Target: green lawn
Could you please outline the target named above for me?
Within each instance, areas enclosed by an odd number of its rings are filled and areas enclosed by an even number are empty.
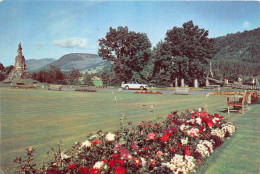
[[[194,108],[203,107],[203,104],[207,104],[210,113],[218,113],[226,117],[238,127],[238,131],[233,138],[229,140],[218,150],[210,157],[205,166],[198,172],[203,173],[243,173],[259,173],[259,151],[257,147],[259,143],[259,123],[260,109],[259,105],[251,105],[249,111],[244,115],[233,113],[227,116],[227,113],[221,112],[226,109],[226,96],[209,96],[207,99],[205,95],[164,95],[144,94],[122,93],[87,93],[59,91],[27,90],[11,89],[0,88],[1,100],[1,168],[6,173],[11,173],[13,159],[18,155],[22,155],[25,148],[32,146],[36,148],[36,157],[39,159],[47,159],[46,153],[50,148],[61,140],[64,148],[68,148],[77,141],[84,141],[86,136],[90,133],[102,129],[106,131],[111,131],[116,130],[119,126],[119,120],[123,115],[127,115],[129,121],[133,121],[136,125],[139,121],[152,119],[158,116],[167,116],[169,112],[176,110],[181,111]],[[150,105],[154,104],[154,108],[151,112]],[[117,100],[115,104],[115,96]]]

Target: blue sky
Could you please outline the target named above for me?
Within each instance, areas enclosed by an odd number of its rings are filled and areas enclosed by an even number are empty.
[[[0,62],[6,66],[14,64],[18,43],[22,42],[23,52],[26,59],[54,58],[58,59],[65,54],[78,52],[79,53],[97,53],[98,47],[98,39],[104,37],[108,31],[110,26],[114,28],[121,26],[128,26],[129,30],[137,32],[142,32],[147,34],[154,47],[159,41],[164,39],[166,32],[176,26],[181,27],[183,23],[192,20],[194,24],[209,31],[209,37],[223,36],[230,33],[242,32],[246,30],[251,30],[260,27],[260,7],[259,2],[255,1],[216,1],[212,2],[208,1],[138,1],[58,1],[24,1],[0,0]]]

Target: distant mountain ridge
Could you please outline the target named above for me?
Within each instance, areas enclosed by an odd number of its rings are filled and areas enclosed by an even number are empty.
[[[26,66],[28,70],[29,71],[31,72],[36,70],[46,65],[55,61],[57,59],[49,58],[43,58],[41,59],[37,59],[39,60],[34,59],[30,59],[26,60]]]
[[[215,49],[216,47],[218,51],[217,53],[213,58],[213,59],[218,60],[225,60],[240,61],[252,63],[260,63],[260,28],[258,28],[253,30],[235,33],[236,34],[228,34],[225,36],[223,36],[215,38]]]
[[[59,59],[44,66],[39,69],[42,70],[44,69],[47,70],[49,69],[51,65],[55,66],[59,68],[63,71],[69,71],[73,69],[78,69],[81,71],[87,70],[92,68],[93,67],[101,66],[105,61],[100,58],[99,57],[97,54],[81,53],[71,53],[63,56]]]

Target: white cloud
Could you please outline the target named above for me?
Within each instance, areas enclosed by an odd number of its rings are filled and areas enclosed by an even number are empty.
[[[55,40],[54,39],[53,44],[56,45],[67,48],[71,48],[78,47],[84,49],[82,48],[86,48],[87,44],[87,39],[83,38],[71,37],[73,38],[67,38],[59,40]]]
[[[242,26],[244,29],[245,29],[249,28],[250,24],[248,21],[245,21]]]

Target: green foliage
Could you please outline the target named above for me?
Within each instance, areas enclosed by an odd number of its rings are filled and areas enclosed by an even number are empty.
[[[79,77],[81,77],[81,74],[79,70],[78,69],[74,69],[74,67],[67,76],[66,79],[67,79],[67,83],[73,85],[75,85],[79,83]]]
[[[155,50],[155,62],[154,75],[155,79],[162,79],[162,83],[172,83],[175,78],[181,79],[185,79],[185,83],[192,84],[193,79],[198,78],[205,76],[205,66],[215,53],[213,46],[214,44],[214,40],[208,38],[208,31],[199,28],[198,26],[194,25],[192,21],[187,21],[189,22],[183,24],[181,28],[175,26],[172,30],[168,30],[164,42],[160,42]]]
[[[0,64],[0,82],[6,79],[7,77],[14,67],[13,65],[12,65],[5,67],[4,66],[1,62]]]
[[[46,71],[45,70],[41,71],[40,71],[37,73],[33,73],[32,76],[33,79],[38,81],[41,82],[46,82],[52,84],[66,84],[66,78],[64,74],[63,74],[59,68],[52,65],[51,66],[50,70]]]
[[[132,31],[128,31],[128,27],[121,27],[121,26],[116,29],[114,29],[111,27],[105,38],[100,39],[99,45],[100,47],[98,51],[99,56],[105,60],[111,61],[111,67],[114,73],[117,80],[121,82],[124,81],[134,80],[138,80],[142,78],[141,73],[145,66],[148,62],[150,57],[151,52],[150,47],[151,49],[151,44],[146,34],[142,33],[137,33]]]
[[[83,79],[83,83],[86,85],[90,86],[94,86],[94,84],[91,78],[91,76],[87,71],[84,75]]]
[[[228,78],[229,80],[233,80],[237,81],[239,77],[244,77],[251,76],[255,77],[260,76],[260,64],[253,63],[247,62],[242,62],[230,60],[213,60],[212,63],[212,68],[214,76],[221,78]]]
[[[233,34],[228,34],[225,36],[215,38],[215,43],[214,47],[218,50],[217,54],[215,55],[213,59],[222,60],[230,60],[242,62],[257,63],[259,63],[260,57],[260,41],[259,43],[260,37],[260,28],[259,28],[249,31],[245,31],[241,33],[240,32]]]

